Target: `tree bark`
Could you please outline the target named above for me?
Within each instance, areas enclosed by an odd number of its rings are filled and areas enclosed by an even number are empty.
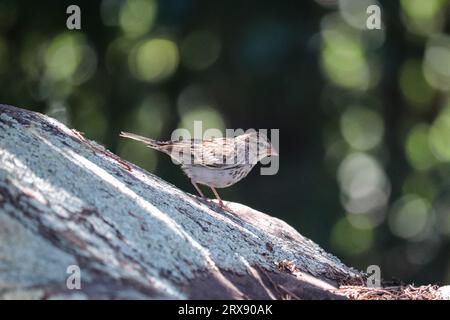
[[[79,133],[44,115],[5,105],[0,105],[0,298],[27,298],[38,299],[57,298],[90,299],[136,298],[175,299],[343,299],[332,291],[343,281],[361,281],[363,274],[345,265],[310,240],[301,235],[283,221],[240,204],[227,202],[233,213],[222,210],[212,202],[208,204],[115,155],[96,143],[86,139]],[[81,289],[70,289],[71,270],[70,266],[79,266]]]

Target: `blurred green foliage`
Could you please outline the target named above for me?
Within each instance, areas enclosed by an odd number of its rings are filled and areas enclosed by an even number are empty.
[[[417,282],[450,282],[450,93],[450,30],[449,0],[370,1],[366,0],[253,1],[159,0],[43,1],[38,2],[2,0],[0,6],[0,101],[46,113],[83,132],[122,156],[190,192],[194,192],[189,182],[167,157],[138,144],[118,138],[121,129],[166,140],[176,127],[192,128],[193,120],[203,120],[203,128],[280,128],[280,172],[274,176],[260,176],[257,169],[240,183],[222,191],[224,199],[240,202],[282,218],[349,264],[361,269],[373,264],[380,265],[383,278],[394,277]],[[66,30],[66,7],[71,4],[79,4],[82,14],[82,31]],[[382,30],[368,30],[366,7],[372,4],[381,5]]]

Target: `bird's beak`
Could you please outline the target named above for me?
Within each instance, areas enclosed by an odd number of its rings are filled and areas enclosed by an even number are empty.
[[[272,147],[270,148],[268,148],[267,153],[268,155],[273,156],[279,156],[278,152],[277,151],[277,150]]]

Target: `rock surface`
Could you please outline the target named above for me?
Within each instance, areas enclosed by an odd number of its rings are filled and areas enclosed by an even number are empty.
[[[6,105],[0,105],[0,298],[28,298],[32,299],[67,298],[80,299],[143,298],[166,299],[341,299],[333,290],[339,282],[361,278],[360,272],[346,266],[333,256],[280,220],[240,204],[228,203],[234,213],[223,211],[213,203],[208,204],[109,152],[103,147],[47,116]],[[81,289],[70,290],[67,285],[68,267],[78,266],[81,273]]]

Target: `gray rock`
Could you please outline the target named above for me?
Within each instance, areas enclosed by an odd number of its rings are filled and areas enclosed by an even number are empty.
[[[341,280],[361,277],[359,272],[346,266],[333,256],[280,220],[240,204],[228,203],[235,213],[225,212],[213,204],[208,205],[159,178],[124,160],[53,119],[41,114],[0,104],[0,298],[65,299],[123,299],[164,299],[219,298],[248,299],[312,298],[319,299],[342,298],[330,292]],[[71,275],[66,272],[71,265],[79,266],[81,273],[81,290],[70,290],[66,283]],[[290,269],[283,268],[282,261],[289,261]]]

